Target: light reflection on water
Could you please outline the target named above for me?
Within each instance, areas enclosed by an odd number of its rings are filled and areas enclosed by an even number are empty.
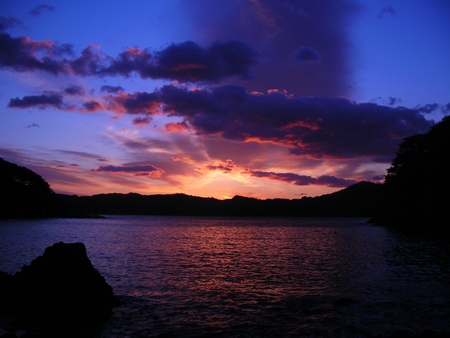
[[[419,332],[424,329],[441,330],[448,329],[450,321],[450,276],[449,249],[428,241],[416,241],[383,228],[364,225],[365,219],[275,218],[210,218],[113,216],[105,220],[0,221],[0,270],[13,273],[42,253],[47,246],[59,241],[85,243],[91,260],[124,303],[97,335],[101,337],[196,336],[303,336],[307,337],[342,336],[367,337],[387,335],[395,329],[403,328]]]

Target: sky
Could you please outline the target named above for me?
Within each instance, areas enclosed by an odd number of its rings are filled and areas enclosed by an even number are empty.
[[[238,195],[259,198],[298,198],[332,193],[360,181],[381,182],[404,137],[426,132],[450,112],[450,2],[446,0],[285,0],[179,0],[113,1],[0,0],[0,157],[33,170],[44,178],[56,193],[83,195],[107,193],[171,194],[176,193],[225,199]]]

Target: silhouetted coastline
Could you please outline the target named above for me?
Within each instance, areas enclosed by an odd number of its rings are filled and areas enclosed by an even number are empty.
[[[91,196],[57,195],[71,213],[99,214],[148,215],[187,216],[228,216],[251,217],[372,217],[378,213],[382,185],[368,182],[361,182],[337,192],[317,197],[305,197],[301,199],[269,199],[263,200],[239,196],[226,200],[189,196],[184,194],[162,195],[142,195],[134,193],[126,194],[103,194]]]

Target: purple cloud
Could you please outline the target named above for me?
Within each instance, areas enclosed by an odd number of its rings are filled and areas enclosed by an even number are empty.
[[[124,88],[120,86],[116,86],[104,85],[101,88],[101,92],[113,93],[114,94],[125,91],[124,90]]]
[[[0,31],[8,29],[14,27],[21,27],[23,24],[20,18],[9,16],[0,16]]]
[[[310,176],[294,174],[295,173],[279,173],[271,172],[255,171],[247,169],[244,173],[248,174],[253,177],[266,178],[276,180],[301,186],[312,185],[322,185],[330,187],[347,187],[358,182],[352,180],[348,180],[340,178],[333,176],[329,176],[325,175],[314,178]]]
[[[379,13],[378,19],[382,19],[385,15],[389,15],[393,18],[397,17],[396,16],[396,12],[395,9],[391,6],[387,6],[389,7],[383,7],[380,14]]]
[[[29,11],[29,14],[36,16],[40,15],[44,12],[54,12],[56,7],[43,4],[41,4]]]
[[[88,112],[94,112],[103,110],[103,105],[99,102],[94,100],[90,100],[82,104],[84,110],[86,110]]]
[[[321,60],[319,53],[314,49],[307,47],[303,47],[303,45],[300,49],[293,53],[293,58],[297,61],[301,63],[306,62],[317,62]]]
[[[23,109],[38,106],[36,107],[42,108],[53,107],[58,109],[62,109],[63,105],[62,96],[56,92],[51,94],[47,94],[32,96],[25,96],[21,99],[19,98],[11,99],[7,107],[14,108],[19,108]]]
[[[93,169],[90,171],[100,172],[123,173],[131,173],[138,176],[148,176],[153,178],[157,178],[161,177],[164,172],[165,171],[152,165],[125,166],[117,166],[110,165],[106,166],[101,166],[97,169]]]
[[[205,167],[209,170],[217,170],[227,173],[231,172],[235,166],[234,162],[232,160],[228,160],[224,163],[217,165],[208,165]]]
[[[0,49],[4,52],[0,53],[0,67],[11,69],[16,71],[41,70],[55,74],[62,73],[71,73],[82,76],[129,76],[135,72],[143,78],[162,79],[172,79],[181,82],[217,82],[227,77],[236,76],[247,78],[251,77],[250,67],[257,63],[260,55],[245,42],[237,41],[215,42],[209,48],[204,48],[191,41],[171,45],[163,50],[157,51],[152,54],[147,50],[138,48],[128,48],[114,58],[100,52],[96,46],[90,45],[84,49],[79,57],[66,59],[64,55],[73,56],[72,46],[67,44],[62,45],[48,40],[43,42],[33,41],[27,37],[12,38],[9,34],[0,34]],[[101,89],[112,94],[124,89],[120,87],[104,86]]]
[[[134,71],[143,78],[162,79],[174,79],[180,82],[217,82],[226,77],[237,76],[244,78],[251,77],[250,66],[255,65],[260,55],[246,43],[241,41],[228,41],[223,43],[217,42],[208,48],[202,48],[196,42],[188,41],[177,44],[172,44],[168,47],[160,51],[156,51],[153,55],[147,50],[136,48],[128,48],[123,52],[119,53],[118,57],[112,58],[102,54],[95,50],[94,46],[88,46],[82,53],[80,57],[70,62],[71,69],[74,73],[84,76],[96,75],[103,76],[107,75],[112,76],[120,75],[128,78]]]
[[[42,42],[33,41],[27,37],[12,38],[9,34],[4,33],[0,35],[0,64],[0,68],[10,69],[21,72],[29,70],[42,70],[51,73],[55,75],[59,73],[68,73],[67,65],[64,59],[60,61],[59,57],[63,55],[72,53],[72,46],[67,44],[62,45],[46,40]]]
[[[331,98],[291,97],[279,92],[271,92],[267,94],[250,94],[241,86],[226,85],[217,87],[210,91],[202,90],[191,91],[173,86],[165,86],[153,93],[140,93],[134,96],[129,96],[126,101],[129,113],[141,113],[151,115],[156,111],[147,108],[157,105],[168,114],[181,117],[196,134],[207,135],[219,135],[226,139],[238,141],[249,141],[270,142],[286,146],[293,155],[304,155],[316,158],[326,157],[341,158],[354,158],[362,156],[380,157],[395,154],[399,143],[403,138],[414,134],[426,132],[433,124],[422,116],[421,111],[399,107],[395,108],[368,103],[357,104],[344,98]]]
[[[71,85],[69,86],[63,90],[63,93],[66,94],[76,96],[83,96],[85,93],[84,89],[81,87],[77,85]]]
[[[146,117],[136,117],[135,119],[134,117],[132,124],[138,126],[144,126],[149,124],[151,120],[150,118]]]
[[[436,103],[432,104],[420,105],[417,105],[414,109],[422,113],[427,114],[433,113],[435,111],[439,109],[439,105]]]

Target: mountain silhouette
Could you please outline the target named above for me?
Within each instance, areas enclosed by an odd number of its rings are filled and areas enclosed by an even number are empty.
[[[263,200],[239,196],[226,200],[220,200],[213,198],[196,197],[183,194],[159,195],[142,195],[134,193],[124,194],[102,194],[91,196],[59,195],[60,200],[74,213],[141,215],[166,215],[189,216],[268,216],[272,217],[293,216],[298,217],[305,216],[312,217],[316,216],[337,217],[370,217],[378,214],[379,202],[383,185],[367,182],[361,182],[340,191],[330,194],[317,197],[305,197],[301,199],[269,199]]]

